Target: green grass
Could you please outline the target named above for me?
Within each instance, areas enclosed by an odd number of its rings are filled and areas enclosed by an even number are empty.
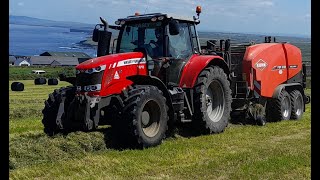
[[[33,67],[35,66],[29,67],[9,66],[9,80],[33,80],[38,77],[54,78],[58,78],[59,73],[63,73],[67,75],[68,76],[75,76],[75,67],[71,66],[72,67],[53,67],[49,66],[39,67]],[[33,69],[34,70],[41,70],[39,69],[44,70],[47,72],[45,74],[37,75],[31,73]]]
[[[112,149],[107,146],[109,142],[108,133],[103,133],[109,129],[104,127],[101,131],[87,133],[81,132],[70,133],[66,136],[58,135],[52,138],[44,135],[41,121],[41,110],[43,106],[43,102],[57,86],[42,85],[38,86],[33,85],[33,81],[24,81],[26,90],[22,92],[10,92],[10,113],[18,112],[18,107],[27,107],[33,109],[29,111],[25,109],[21,111],[19,116],[12,115],[9,121],[10,128],[9,143],[9,167],[10,179],[311,179],[311,122],[310,118],[311,110],[309,103],[302,119],[298,121],[285,121],[274,123],[269,123],[265,126],[241,125],[230,124],[223,133],[186,138],[178,135],[167,139],[159,146],[143,150],[126,150],[120,151]],[[68,85],[68,83],[59,82],[59,86]],[[310,94],[311,90],[307,89],[305,93]]]
[[[57,86],[51,85],[34,85],[34,81],[32,80],[22,80],[18,82],[23,82],[25,86],[24,91],[11,91],[10,86],[13,81],[9,81],[9,118],[10,120],[14,119],[33,118],[38,118],[42,116],[41,110],[42,110],[44,106],[44,102],[48,97],[49,93],[52,93],[54,89],[60,88],[61,87],[71,85],[68,83],[63,81],[59,81],[59,83]]]

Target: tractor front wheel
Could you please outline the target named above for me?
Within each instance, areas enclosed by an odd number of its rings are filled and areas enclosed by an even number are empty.
[[[44,131],[47,135],[52,136],[58,133],[62,132],[62,130],[66,130],[66,112],[68,107],[74,96],[75,91],[74,87],[64,87],[66,88],[55,89],[53,93],[49,94],[49,98],[45,101],[45,106],[43,110],[42,109],[43,116],[42,123],[44,126]]]
[[[132,87],[129,87],[127,91],[123,93],[123,97],[124,107],[122,111],[122,117],[113,123],[114,129],[117,133],[117,136],[122,136],[122,140],[118,138],[124,144],[123,140],[128,141],[125,143],[130,145],[128,146],[136,145],[141,146],[145,148],[153,146],[159,145],[165,137],[165,134],[168,128],[167,124],[168,118],[168,107],[166,104],[166,99],[163,95],[162,91],[154,86],[150,86],[136,85]]]

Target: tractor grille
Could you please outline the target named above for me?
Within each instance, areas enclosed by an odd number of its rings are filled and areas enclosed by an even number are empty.
[[[76,86],[86,86],[90,85],[101,84],[104,71],[100,71],[102,72],[91,73],[93,74],[84,73],[80,73],[76,75]]]

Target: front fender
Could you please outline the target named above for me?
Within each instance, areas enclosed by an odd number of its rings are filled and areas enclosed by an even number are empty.
[[[195,55],[190,58],[190,59],[183,70],[180,81],[179,86],[185,88],[193,88],[196,82],[198,76],[202,70],[211,64],[216,64],[220,65],[227,67],[227,65],[224,60],[220,56],[214,55]]]

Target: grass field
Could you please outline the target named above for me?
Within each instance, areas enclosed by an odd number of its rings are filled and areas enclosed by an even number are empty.
[[[62,67],[44,66],[45,67],[29,66],[25,67],[21,66],[9,66],[9,80],[32,80],[38,77],[54,78],[58,78],[59,73],[63,73],[67,76],[75,76],[75,69],[73,66],[67,67]],[[47,72],[45,74],[37,75],[31,73],[32,71],[33,70],[43,70]]]
[[[230,124],[223,133],[193,137],[185,137],[178,135],[167,139],[159,146],[143,150],[127,150],[119,151],[108,147],[108,128],[105,127],[96,132],[85,133],[81,132],[70,133],[66,136],[59,135],[52,138],[47,137],[42,131],[43,127],[41,123],[42,116],[41,111],[44,105],[44,101],[55,88],[69,84],[65,82],[59,82],[58,86],[39,85],[35,86],[32,80],[22,80],[25,85],[25,92],[13,92],[9,89],[10,106],[9,133],[9,167],[10,179],[311,179],[311,122],[310,118],[311,110],[309,103],[302,120],[298,121],[285,121],[274,123],[269,123],[265,126],[241,125]],[[310,88],[306,92],[310,94]]]

